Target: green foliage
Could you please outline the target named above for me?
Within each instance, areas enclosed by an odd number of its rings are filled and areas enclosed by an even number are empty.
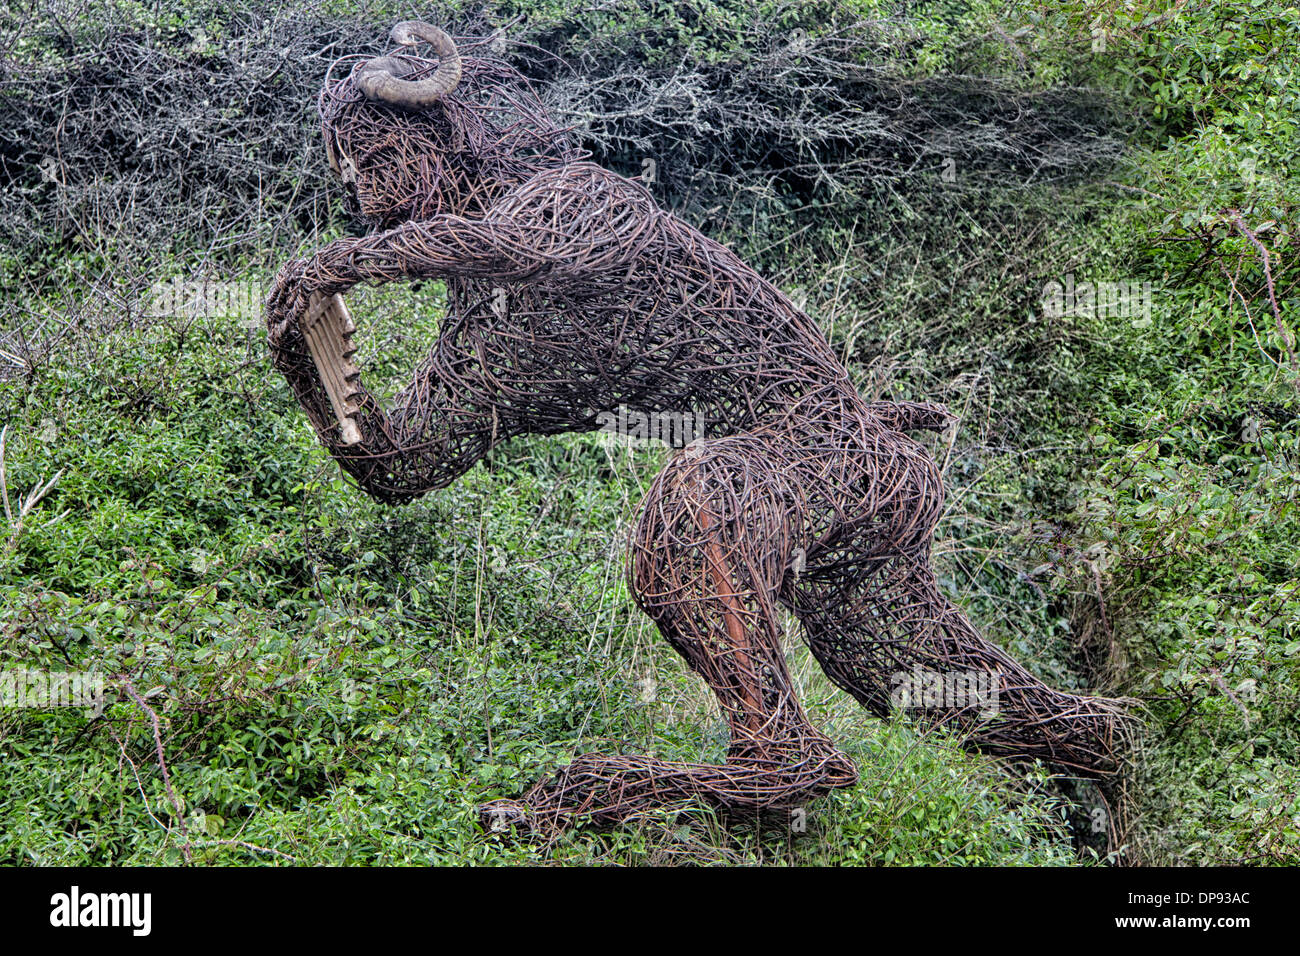
[[[1108,70],[1154,118],[1148,142],[1133,155],[1125,178],[1132,195],[1101,224],[1129,254],[1128,276],[1153,283],[1152,314],[1095,319],[1086,381],[1093,396],[1088,449],[1096,465],[1085,474],[1077,515],[1087,552],[1077,575],[1102,582],[1111,636],[1126,656],[1127,685],[1149,703],[1152,721],[1136,776],[1139,851],[1150,860],[1193,863],[1290,862],[1300,853],[1300,809],[1296,802],[1300,628],[1300,525],[1296,513],[1300,441],[1294,332],[1297,271],[1293,236],[1300,191],[1294,172],[1296,11],[1258,3],[1129,6],[1111,22],[1118,38]]]

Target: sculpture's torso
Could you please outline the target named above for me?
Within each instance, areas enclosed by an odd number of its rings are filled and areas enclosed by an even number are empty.
[[[853,522],[853,500],[861,501],[861,513],[879,513],[878,488],[863,487],[866,459],[885,434],[912,445],[873,416],[814,322],[732,252],[656,206],[643,187],[598,167],[581,164],[604,192],[605,206],[583,227],[596,231],[608,229],[613,209],[635,210],[636,236],[622,236],[620,246],[637,250],[615,268],[578,280],[561,271],[529,275],[520,281],[447,280],[447,317],[425,368],[393,413],[395,422],[404,420],[404,403],[439,382],[439,403],[464,409],[467,416],[492,421],[492,444],[515,435],[597,430],[604,414],[621,406],[643,413],[690,414],[704,439],[762,440],[780,458],[809,504],[810,532],[816,539]],[[508,201],[497,208],[507,215],[539,222],[541,210],[512,208]],[[411,408],[411,422],[421,421],[418,408]]]
[[[431,360],[455,378],[458,400],[495,413],[501,435],[594,430],[600,413],[621,405],[647,412],[696,413],[710,438],[782,423],[791,428],[800,414],[801,398],[816,392],[821,407],[827,394],[841,398],[846,409],[864,407],[846,372],[815,324],[732,252],[656,206],[641,186],[595,166],[580,164],[612,194],[607,205],[635,208],[640,218],[634,254],[603,277],[576,280],[561,271],[512,282],[454,278],[447,281],[447,315]],[[537,211],[513,208],[503,204],[508,214],[537,216]]]

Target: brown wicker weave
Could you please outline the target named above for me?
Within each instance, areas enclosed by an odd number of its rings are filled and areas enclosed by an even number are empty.
[[[731,251],[659,208],[644,186],[584,160],[519,73],[489,56],[462,55],[440,30],[404,23],[393,30],[399,51],[374,62],[351,56],[338,62],[318,101],[329,155],[370,234],[338,240],[280,270],[267,313],[271,352],[328,450],[368,495],[397,504],[450,484],[502,440],[518,435],[589,431],[620,405],[656,414],[695,413],[706,435],[676,451],[647,494],[632,543],[629,579],[637,603],[715,693],[730,725],[731,747],[723,765],[671,763],[648,756],[585,754],[523,797],[486,806],[488,817],[551,833],[576,817],[609,824],[646,809],[701,800],[722,808],[789,808],[857,779],[853,763],[808,720],[793,692],[779,637],[778,607],[791,608],[803,624],[809,646],[831,679],[879,716],[906,704],[927,723],[958,727],[975,749],[1017,757],[1037,757],[1090,774],[1110,772],[1126,718],[1119,702],[1052,691],[979,633],[938,589],[929,552],[944,493],[936,463],[905,431],[946,428],[951,416],[937,404],[864,402],[815,323]],[[341,296],[355,285],[434,277],[447,283],[447,311],[432,351],[389,410],[379,407],[351,363],[350,323]],[[966,678],[993,690],[993,700],[916,692],[923,687],[950,688]],[[437,63],[411,54],[419,38],[434,43]]]

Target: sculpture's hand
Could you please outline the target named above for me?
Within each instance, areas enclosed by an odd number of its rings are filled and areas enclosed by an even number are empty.
[[[306,298],[301,282],[307,265],[307,259],[294,259],[285,263],[276,276],[266,305],[266,318],[269,343],[273,351],[289,344],[288,339],[298,332],[298,321],[305,312]]]

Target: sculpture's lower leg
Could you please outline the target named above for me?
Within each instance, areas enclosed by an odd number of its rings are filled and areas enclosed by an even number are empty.
[[[1118,701],[1054,691],[976,631],[964,614],[942,595],[929,565],[928,551],[876,561],[853,597],[828,603],[818,598],[818,571],[811,572],[800,587],[809,590],[801,604],[814,609],[801,614],[810,647],[830,678],[881,717],[894,708],[904,708],[930,723],[962,728],[971,747],[991,753],[1039,758],[1087,772],[1104,773],[1116,769],[1116,750],[1128,719]]]
[[[630,581],[640,606],[655,620],[665,637],[712,689],[729,724],[731,741],[726,762],[721,765],[669,762],[646,756],[581,755],[553,778],[536,785],[520,805],[496,804],[485,808],[489,814],[520,814],[535,828],[554,830],[576,816],[598,823],[614,823],[646,809],[698,801],[725,808],[787,808],[857,780],[854,765],[809,723],[794,695],[781,646],[775,598],[790,550],[792,497],[782,493],[781,481],[753,480],[766,467],[762,458],[750,458],[735,441],[720,440],[721,448],[709,444],[695,457],[676,457],[652,487],[633,546]]]

